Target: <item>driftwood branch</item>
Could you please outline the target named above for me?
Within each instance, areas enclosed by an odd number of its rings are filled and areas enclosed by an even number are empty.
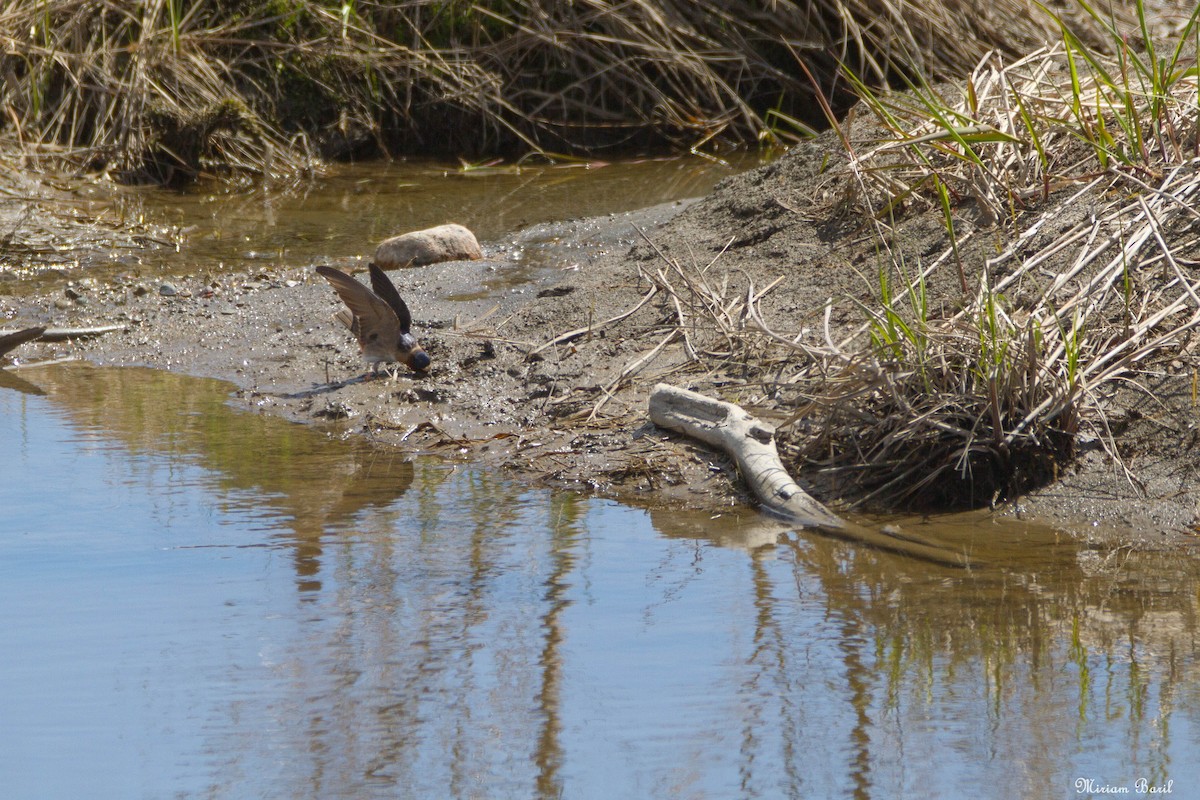
[[[958,567],[980,565],[965,554],[907,534],[892,526],[877,530],[843,520],[805,492],[790,476],[780,460],[774,441],[775,428],[756,419],[739,406],[671,385],[659,384],[652,391],[649,402],[650,419],[658,426],[693,438],[722,451],[736,460],[742,475],[764,509],[802,527],[817,529],[882,549],[940,564]]]
[[[744,478],[765,509],[803,526],[842,530],[847,524],[810,496],[790,477],[779,458],[774,442],[774,428],[754,418],[739,406],[666,384],[657,384],[651,394],[649,404],[651,420],[660,427],[687,435],[724,452],[736,460]]]

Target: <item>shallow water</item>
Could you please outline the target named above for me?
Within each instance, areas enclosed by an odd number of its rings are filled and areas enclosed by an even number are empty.
[[[1175,555],[1089,551],[1040,529],[982,516],[902,523],[963,541],[992,565],[974,572],[946,568],[780,527],[747,511],[718,517],[633,508],[576,495],[525,489],[496,474],[373,448],[368,442],[231,406],[229,385],[156,371],[70,365],[22,370],[19,388],[0,388],[0,720],[0,770],[7,798],[876,797],[1100,797],[1144,779],[1183,798],[1200,791],[1200,653],[1196,565]]]
[[[770,152],[732,152],[726,160],[689,157],[464,169],[459,165],[424,162],[375,162],[330,166],[320,178],[300,185],[243,188],[204,184],[182,191],[129,187],[124,189],[87,185],[78,188],[79,218],[102,221],[142,220],[148,229],[139,242],[160,242],[160,246],[97,247],[84,240],[74,244],[67,230],[36,259],[0,270],[0,278],[21,279],[26,287],[37,286],[38,275],[60,283],[63,277],[146,277],[237,269],[252,269],[371,256],[379,242],[391,236],[449,222],[467,225],[483,242],[497,243],[516,231],[543,223],[617,213],[706,194],[719,180],[765,162]]]

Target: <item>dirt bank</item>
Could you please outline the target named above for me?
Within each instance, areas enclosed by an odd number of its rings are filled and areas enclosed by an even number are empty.
[[[127,324],[128,331],[68,346],[43,344],[22,351],[25,358],[75,355],[104,364],[145,365],[231,380],[238,388],[235,404],[329,426],[334,433],[362,433],[416,452],[432,452],[518,472],[534,481],[712,509],[744,501],[730,462],[661,432],[646,422],[647,390],[662,379],[722,396],[777,422],[796,407],[778,388],[793,368],[753,332],[744,299],[750,294],[768,326],[798,340],[823,337],[827,300],[873,302],[878,242],[843,205],[844,176],[826,167],[844,151],[831,134],[795,149],[772,165],[727,180],[703,200],[525,230],[485,247],[488,261],[441,264],[391,274],[414,313],[416,333],[434,360],[428,376],[402,374],[394,381],[361,379],[365,369],[347,332],[331,319],[339,301],[310,264],[278,264],[256,274],[192,275],[163,284],[132,281],[56,288],[53,293],[1,300],[5,326]],[[1197,522],[1197,419],[1194,396],[1196,359],[1186,346],[1136,368],[1137,388],[1115,391],[1099,402],[1117,454],[1085,432],[1073,460],[1056,465],[1057,481],[997,508],[997,513],[1033,516],[1080,535],[1152,544],[1187,542]],[[893,243],[918,260],[945,248],[946,229],[934,212],[913,215],[896,229]],[[949,264],[927,281],[932,305],[959,303],[958,273]],[[962,242],[968,265],[995,252],[997,232]],[[818,498],[838,508],[835,484],[816,474],[805,476]],[[859,323],[841,302],[827,324],[842,331]],[[1071,225],[1072,214],[1062,212],[1046,225]],[[1068,206],[1082,214],[1089,208],[1087,197]],[[366,261],[332,266],[365,269]]]

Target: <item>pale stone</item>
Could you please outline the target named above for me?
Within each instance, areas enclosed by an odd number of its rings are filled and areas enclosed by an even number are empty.
[[[461,224],[446,224],[423,230],[407,233],[387,239],[378,246],[374,259],[376,264],[385,270],[430,264],[445,261],[482,259],[482,253],[475,235]]]

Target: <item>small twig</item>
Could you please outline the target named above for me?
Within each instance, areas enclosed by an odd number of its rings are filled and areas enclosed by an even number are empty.
[[[526,358],[530,359],[544,351],[557,345],[567,343],[630,317],[639,310],[654,297],[658,290],[657,285],[652,285],[646,295],[635,305],[625,312],[596,324],[563,333],[553,339],[538,346],[526,353]]]
[[[652,349],[625,367],[615,379],[602,389],[602,397],[595,405],[587,417],[587,422],[593,421],[606,403],[613,398],[615,390],[622,382],[635,373],[655,358],[680,332],[678,328],[672,330]]]
[[[55,365],[72,362],[79,360],[76,356],[67,356],[53,359],[29,362],[25,362],[5,367],[8,371],[13,371]]]
[[[106,326],[74,328],[46,328],[38,338],[40,341],[53,342],[91,338],[109,333],[128,330],[126,325],[110,325]],[[20,332],[13,330],[0,330],[0,337]]]

